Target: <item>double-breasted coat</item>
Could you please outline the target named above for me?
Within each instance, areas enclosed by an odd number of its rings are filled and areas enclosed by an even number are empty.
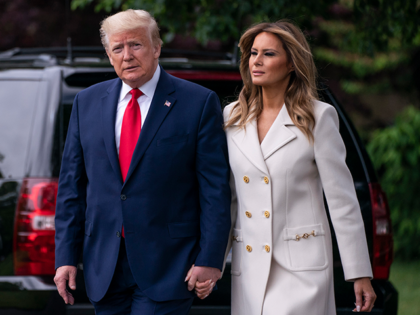
[[[244,129],[234,125],[226,130],[231,171],[232,207],[232,227],[228,251],[232,246],[232,315],[300,315],[304,314],[321,315],[336,315],[333,282],[333,262],[331,234],[323,198],[324,190],[336,236],[346,281],[361,277],[372,277],[372,273],[363,222],[351,174],[345,163],[346,150],[339,132],[339,124],[337,112],[331,105],[314,100],[315,127],[313,131],[314,139],[313,143],[294,125],[284,105],[261,144],[259,142],[256,120],[251,120]],[[234,102],[224,109],[224,121],[228,121]]]

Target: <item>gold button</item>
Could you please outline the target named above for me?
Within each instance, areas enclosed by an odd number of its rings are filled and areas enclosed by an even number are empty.
[[[270,246],[269,245],[265,245],[265,250],[267,253],[270,252]]]
[[[252,214],[250,212],[246,211],[245,213],[248,218],[251,218],[252,216]]]
[[[249,245],[247,245],[246,248],[247,251],[250,252],[252,251],[252,247]]]
[[[267,185],[269,182],[269,181],[268,177],[265,176],[264,179],[264,181]]]
[[[270,216],[270,212],[269,211],[265,211],[264,214],[266,218],[269,218]]]
[[[245,183],[249,183],[249,177],[248,176],[244,176],[243,179]]]

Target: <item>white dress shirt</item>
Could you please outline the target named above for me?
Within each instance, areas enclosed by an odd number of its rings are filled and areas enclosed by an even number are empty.
[[[142,127],[145,120],[149,110],[160,76],[160,66],[158,65],[152,78],[138,89],[143,93],[137,100],[140,108],[141,116],[141,125]],[[118,104],[117,111],[115,126],[115,137],[117,152],[119,153],[121,130],[124,113],[128,104],[132,97],[129,92],[133,89],[130,86],[123,82],[122,81],[122,85]]]

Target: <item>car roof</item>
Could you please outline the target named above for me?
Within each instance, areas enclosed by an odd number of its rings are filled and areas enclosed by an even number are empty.
[[[9,70],[0,71],[0,80],[35,80],[37,81],[42,79],[44,73],[42,69],[12,69],[14,70],[9,69]]]
[[[66,47],[32,48],[14,48],[0,53],[0,69],[32,68],[33,69],[54,66],[62,66],[75,68],[84,67],[100,68],[107,67],[112,68],[110,64],[104,48],[97,46],[83,46],[79,47]],[[162,49],[161,55],[159,60],[163,67],[170,69],[192,70],[196,69],[218,71],[231,71],[238,72],[237,53],[226,53],[203,51],[194,51],[171,49]]]

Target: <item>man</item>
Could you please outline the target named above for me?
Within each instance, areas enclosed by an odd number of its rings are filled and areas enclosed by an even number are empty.
[[[170,76],[158,64],[161,42],[156,22],[147,12],[140,10],[128,10],[108,17],[101,24],[101,38],[109,58],[119,78],[95,85],[79,93],[75,98],[62,162],[56,212],[56,282],[58,290],[66,303],[74,304],[74,298],[66,289],[67,281],[70,289],[75,290],[76,267],[82,251],[86,290],[97,314],[188,314],[194,296],[193,289],[203,296],[207,294],[199,283],[215,283],[220,277],[230,225],[230,191],[228,183],[229,171],[225,136],[222,127],[223,121],[219,102],[215,93],[200,86]],[[184,282],[188,271],[194,263],[188,283]]]

